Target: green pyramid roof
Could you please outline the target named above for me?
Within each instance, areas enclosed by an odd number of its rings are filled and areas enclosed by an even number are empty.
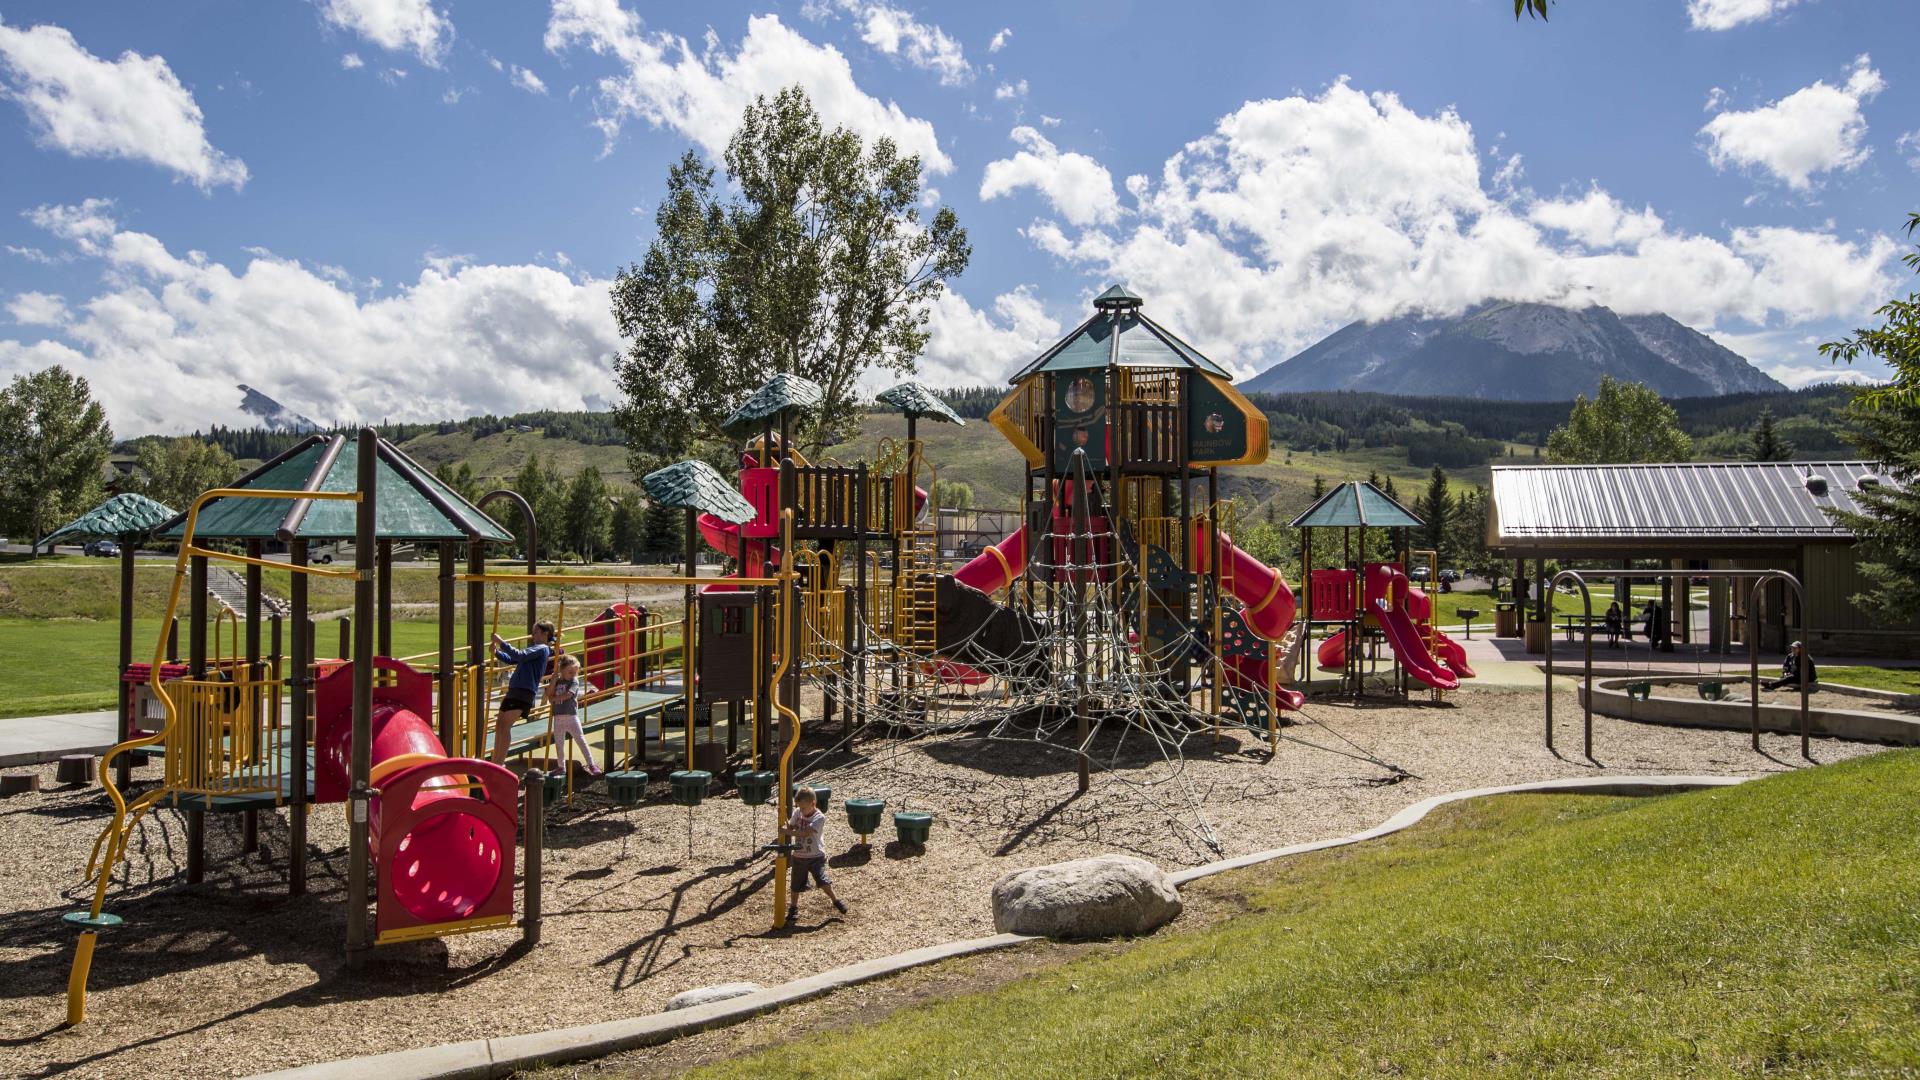
[[[819,385],[798,375],[783,373],[774,376],[723,422],[722,429],[732,435],[749,434],[770,419],[777,419],[780,414],[789,410],[804,411],[818,406],[824,400],[824,392]]]
[[[1009,381],[1016,384],[1037,373],[1106,367],[1110,363],[1122,367],[1161,368],[1194,368],[1231,381],[1232,375],[1164,327],[1140,313],[1141,298],[1119,286],[1113,286],[1094,300],[1097,313],[1014,375]]]
[[[67,537],[126,538],[145,536],[177,514],[174,510],[148,497],[135,493],[124,493],[110,498],[75,520],[50,533],[39,541],[43,544]]]
[[[513,535],[385,439],[378,439],[375,472],[376,538],[409,541],[460,540],[511,541]],[[354,540],[357,505],[347,501],[321,500],[306,502],[307,511],[290,523],[289,516],[299,503],[288,499],[222,499],[204,505],[196,523],[196,539],[249,540]],[[353,491],[357,485],[358,440],[344,435],[314,435],[267,462],[228,487],[264,490]],[[177,514],[158,533],[176,539],[184,532],[184,514]]]
[[[650,499],[661,505],[682,509],[691,509],[710,514],[732,524],[744,524],[754,519],[756,514],[752,505],[708,464],[697,460],[688,460],[664,467],[644,476],[642,485]]]
[[[909,380],[876,395],[876,401],[896,407],[909,416],[922,417],[963,426],[966,422],[926,386]]]
[[[1423,527],[1423,521],[1370,483],[1357,481],[1341,484],[1329,490],[1307,510],[1290,523],[1291,527]]]

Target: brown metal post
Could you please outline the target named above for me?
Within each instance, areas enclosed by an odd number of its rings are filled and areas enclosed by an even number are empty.
[[[292,620],[290,698],[291,728],[289,826],[289,890],[291,895],[300,896],[306,891],[308,787],[309,698],[312,625],[308,617],[308,582],[306,573],[293,572],[290,583],[290,600]],[[308,542],[302,538],[289,541],[289,559],[293,568],[305,567],[308,562]]]
[[[372,698],[374,669],[371,662],[374,645],[372,620],[375,603],[375,492],[377,437],[372,428],[362,428],[358,435],[358,490],[361,498],[356,509],[354,620],[356,626],[353,674],[353,707],[350,755],[348,909],[347,914],[346,952],[349,966],[359,966],[370,944],[368,932],[370,771]]]
[[[377,579],[376,586],[377,632],[375,649],[378,656],[392,656],[392,540],[380,538],[377,542]]]
[[[194,556],[190,559],[189,650],[189,674],[192,679],[205,679],[207,672],[207,628],[208,612],[207,590],[208,562],[205,556]],[[187,879],[189,883],[198,883],[203,879],[205,866],[205,810],[189,809],[185,811],[187,824]]]
[[[458,569],[458,550],[456,541],[444,540],[439,543],[439,617],[437,691],[439,699],[438,733],[444,747],[452,747],[455,728],[460,720],[454,715],[455,619],[456,576]]]
[[[262,568],[256,564],[247,564],[244,579],[245,635],[244,654],[246,678],[251,681],[260,679],[262,586]],[[242,850],[247,853],[256,852],[258,845],[258,811],[250,809],[244,812]],[[263,703],[257,702],[250,720],[256,748],[265,744],[260,737]],[[261,558],[262,543],[255,539],[246,541],[245,552],[249,558]]]
[[[523,791],[524,802],[523,893],[523,917],[521,922],[524,942],[529,945],[537,944],[541,938],[542,915],[542,886],[545,804],[545,772],[530,769],[524,776]]]
[[[135,585],[135,536],[123,536],[121,540],[119,645],[117,677],[117,693],[119,742],[132,738],[133,722],[131,685],[122,679],[132,662],[133,632],[133,597]],[[116,784],[123,790],[131,784],[132,754],[122,753],[116,760]]]

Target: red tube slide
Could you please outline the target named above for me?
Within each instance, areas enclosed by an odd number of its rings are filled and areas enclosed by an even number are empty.
[[[954,578],[961,583],[985,593],[990,594],[1019,578],[1024,572],[1027,559],[1028,528],[1023,526],[998,543],[988,547],[954,573]]]
[[[1266,565],[1233,544],[1230,537],[1223,533],[1219,536],[1218,555],[1223,569],[1230,578],[1233,595],[1245,605],[1244,614],[1251,629],[1260,636],[1270,640],[1282,640],[1292,625],[1297,611],[1297,599],[1278,570]],[[1208,523],[1195,522],[1196,573],[1207,573],[1211,570],[1210,549],[1214,546],[1207,543]]]
[[[379,884],[377,928],[382,935],[436,924],[511,915],[513,890],[512,858],[516,843],[518,780],[509,770],[487,761],[450,758],[425,716],[431,715],[433,677],[382,656],[372,663],[392,676],[389,685],[376,685],[370,723],[370,785],[380,793],[370,801],[369,836]],[[345,664],[320,679],[316,687],[315,800],[321,802],[344,800],[350,788],[353,665]]]

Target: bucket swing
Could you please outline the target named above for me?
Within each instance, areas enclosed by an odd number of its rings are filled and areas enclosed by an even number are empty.
[[[701,804],[712,781],[712,774],[704,770],[680,770],[672,773],[669,777],[672,801],[687,808],[687,852],[690,860],[692,853],[693,809]]]
[[[770,801],[778,778],[775,772],[746,769],[736,771],[734,775],[737,792],[742,802],[751,808],[752,833],[751,837],[753,844],[757,850],[757,820],[759,808]]]

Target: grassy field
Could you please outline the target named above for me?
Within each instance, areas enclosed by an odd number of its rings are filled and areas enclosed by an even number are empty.
[[[807,1077],[1358,1076],[1478,1077],[1908,1075],[1919,1058],[1920,864],[1911,857],[1912,804],[1920,792],[1920,752],[1896,751],[1730,789],[1643,800],[1515,795],[1453,807],[1417,829],[1377,843],[1306,856],[1240,874],[1251,910],[1202,932],[1161,934],[1112,956],[1073,962],[991,991],[903,1011],[869,1027],[828,1033],[691,1074],[704,1077]]]
[[[1821,666],[1818,671],[1820,680],[1867,688],[1920,695],[1920,668],[1895,668],[1872,666],[1843,666],[1833,667]]]

